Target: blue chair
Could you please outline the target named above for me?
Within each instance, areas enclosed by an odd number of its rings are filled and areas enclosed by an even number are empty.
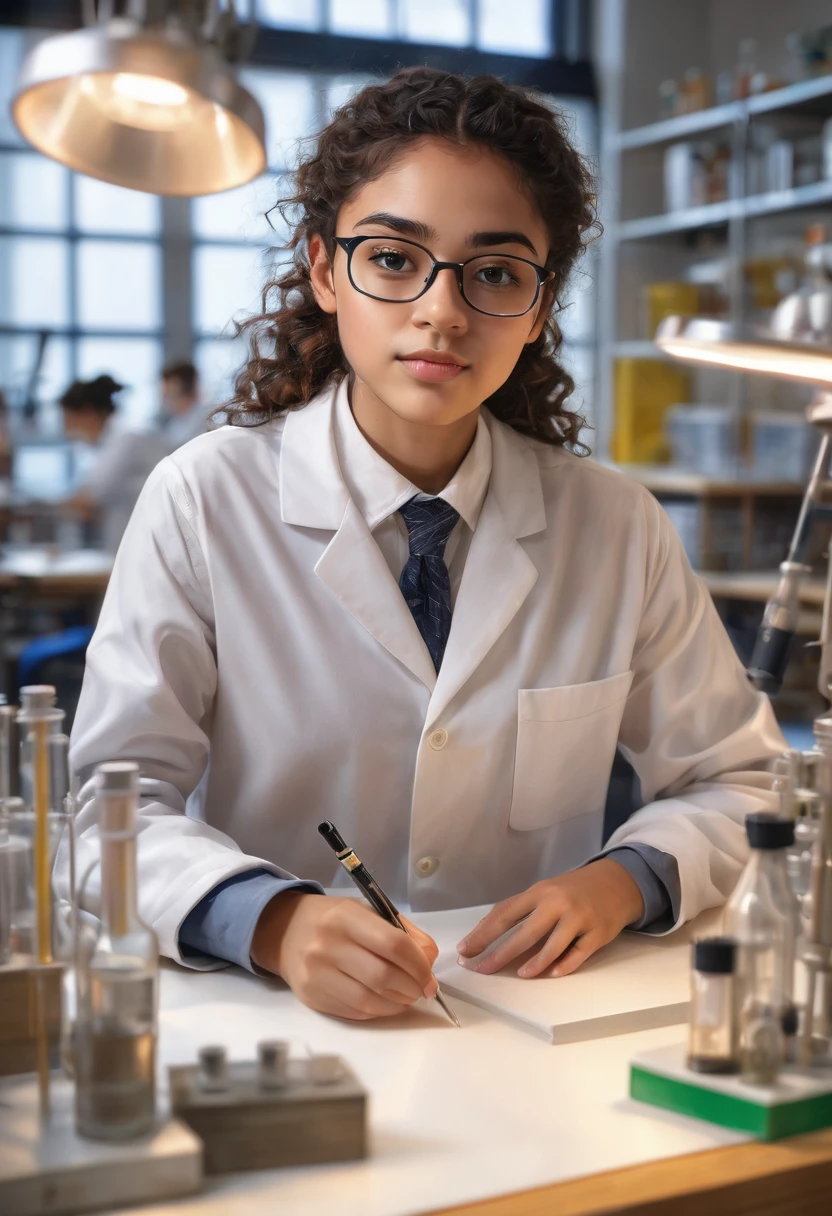
[[[92,627],[85,625],[67,627],[59,632],[38,637],[27,645],[18,657],[18,685],[45,684],[55,685],[59,705],[66,713],[65,728],[68,733],[71,729],[83,679],[86,651],[94,631]]]

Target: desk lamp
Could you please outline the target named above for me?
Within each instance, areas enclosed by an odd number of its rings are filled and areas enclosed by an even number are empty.
[[[140,0],[82,0],[83,28],[50,36],[33,47],[22,65],[11,114],[23,136],[41,152],[74,170],[123,187],[165,195],[199,196],[240,186],[257,176],[265,167],[264,118],[256,99],[237,82],[231,65],[248,51],[255,27],[239,25],[232,0]]]
[[[806,254],[807,276],[804,285],[781,301],[772,315],[770,329],[760,329],[704,318],[669,317],[659,325],[654,341],[667,354],[686,361],[777,376],[815,385],[816,394],[807,412],[808,419],[820,429],[821,439],[786,560],[780,566],[780,580],[773,598],[767,603],[747,674],[756,687],[774,696],[780,689],[798,619],[800,581],[808,571],[805,557],[815,521],[832,522],[832,508],[822,502],[824,488],[829,485],[832,450],[832,244],[811,244]],[[830,561],[822,628],[819,690],[824,698],[832,701],[832,565]]]

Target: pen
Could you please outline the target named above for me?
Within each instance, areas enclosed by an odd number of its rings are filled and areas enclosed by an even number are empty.
[[[339,861],[367,901],[382,918],[392,925],[407,933],[407,929],[392,901],[387,897],[378,884],[351,847],[347,846],[340,834],[331,822],[327,821],[318,825],[318,831],[336,854]],[[437,988],[435,999],[452,1023],[457,1027],[461,1027],[459,1020],[442,995],[441,990]]]

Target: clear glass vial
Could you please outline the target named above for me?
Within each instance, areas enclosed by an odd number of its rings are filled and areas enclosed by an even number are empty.
[[[735,1073],[739,1066],[737,1035],[735,981],[736,945],[732,938],[716,937],[697,940],[692,947],[691,1010],[689,1029],[688,1068],[698,1072],[716,1074]]]
[[[736,973],[741,1074],[754,1083],[768,1084],[774,1080],[787,1049],[786,1040],[793,1038],[796,1023],[793,1001],[795,945],[798,921],[798,906],[790,885],[786,865],[786,856],[794,841],[794,822],[789,818],[757,812],[746,817],[746,829],[751,856],[726,906],[723,922],[724,933],[737,941]]]
[[[101,843],[100,923],[97,934],[82,934],[79,942],[77,974],[77,1018],[75,1030],[76,1128],[80,1135],[101,1140],[130,1140],[152,1130],[155,1114],[155,1052],[157,1032],[158,951],[156,935],[140,920],[137,909],[136,864],[137,811],[139,771],[135,763],[121,762],[99,765],[96,771],[96,805]]]

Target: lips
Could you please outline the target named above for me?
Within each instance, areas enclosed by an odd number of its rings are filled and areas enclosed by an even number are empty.
[[[413,376],[421,381],[437,383],[453,380],[467,369],[467,364],[457,356],[450,352],[430,350],[421,350],[398,358],[404,368]]]

